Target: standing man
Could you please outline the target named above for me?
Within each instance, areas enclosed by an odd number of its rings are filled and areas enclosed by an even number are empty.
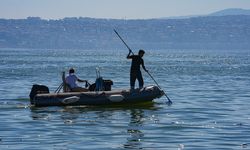
[[[143,78],[140,70],[140,65],[141,65],[143,69],[147,72],[149,71],[145,68],[144,64],[144,60],[142,58],[145,53],[145,51],[143,50],[139,50],[138,55],[129,55],[133,52],[130,50],[129,49],[129,54],[127,55],[127,59],[132,59],[132,61],[130,73],[130,82],[131,90],[134,90],[135,86],[135,83],[136,79],[138,80],[139,84],[139,88],[143,88],[143,84],[144,84]]]

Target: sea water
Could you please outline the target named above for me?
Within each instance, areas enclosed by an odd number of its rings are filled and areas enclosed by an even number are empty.
[[[94,82],[96,77],[96,67],[100,69],[101,76],[114,82],[113,89],[129,89],[129,72],[131,61],[126,59],[127,50],[75,50],[21,49],[7,49],[1,48],[0,54],[0,149],[53,149],[57,150],[80,149],[126,149],[163,150],[167,149],[174,150],[197,150],[206,149],[235,150],[250,149],[250,50],[172,50],[168,49],[160,50],[145,50],[144,62],[147,69],[173,102],[171,106],[166,104],[167,100],[165,96],[155,100],[152,104],[121,107],[91,107],[87,106],[65,107],[45,107],[39,108],[31,107],[29,101],[29,93],[33,84],[42,84],[49,87],[51,93],[62,83],[61,74],[64,70],[66,74],[69,68],[74,67],[79,78]],[[145,85],[151,85],[156,84],[143,70]]]

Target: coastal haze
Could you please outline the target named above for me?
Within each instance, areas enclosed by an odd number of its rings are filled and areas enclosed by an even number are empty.
[[[155,1],[149,0],[128,0],[124,1],[120,0],[107,0],[103,1],[97,0],[76,0],[72,1],[64,0],[44,0],[40,1],[28,0],[1,0],[0,5],[0,18],[13,19],[23,19],[29,17],[39,17],[45,19],[62,19],[66,17],[86,17],[95,18],[118,19],[147,19],[169,17],[185,16],[200,15],[205,15],[221,10],[232,8],[250,9],[250,0],[207,0],[203,1],[199,0],[159,0]]]

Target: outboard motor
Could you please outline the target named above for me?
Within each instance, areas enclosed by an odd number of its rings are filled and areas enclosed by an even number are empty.
[[[29,97],[30,95],[30,98],[31,104],[35,104],[33,102],[34,97],[38,94],[45,93],[49,93],[49,88],[48,87],[44,85],[40,85],[34,84],[32,87],[31,91]]]

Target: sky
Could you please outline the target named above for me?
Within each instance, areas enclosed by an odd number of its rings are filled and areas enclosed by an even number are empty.
[[[204,15],[212,13],[221,10],[229,8],[235,8],[250,9],[250,0],[0,0],[0,18],[13,19],[18,19],[30,17],[40,17],[44,19],[61,19],[67,17],[89,17],[93,18],[126,19],[148,19],[153,18],[172,17],[179,16],[200,15]]]

